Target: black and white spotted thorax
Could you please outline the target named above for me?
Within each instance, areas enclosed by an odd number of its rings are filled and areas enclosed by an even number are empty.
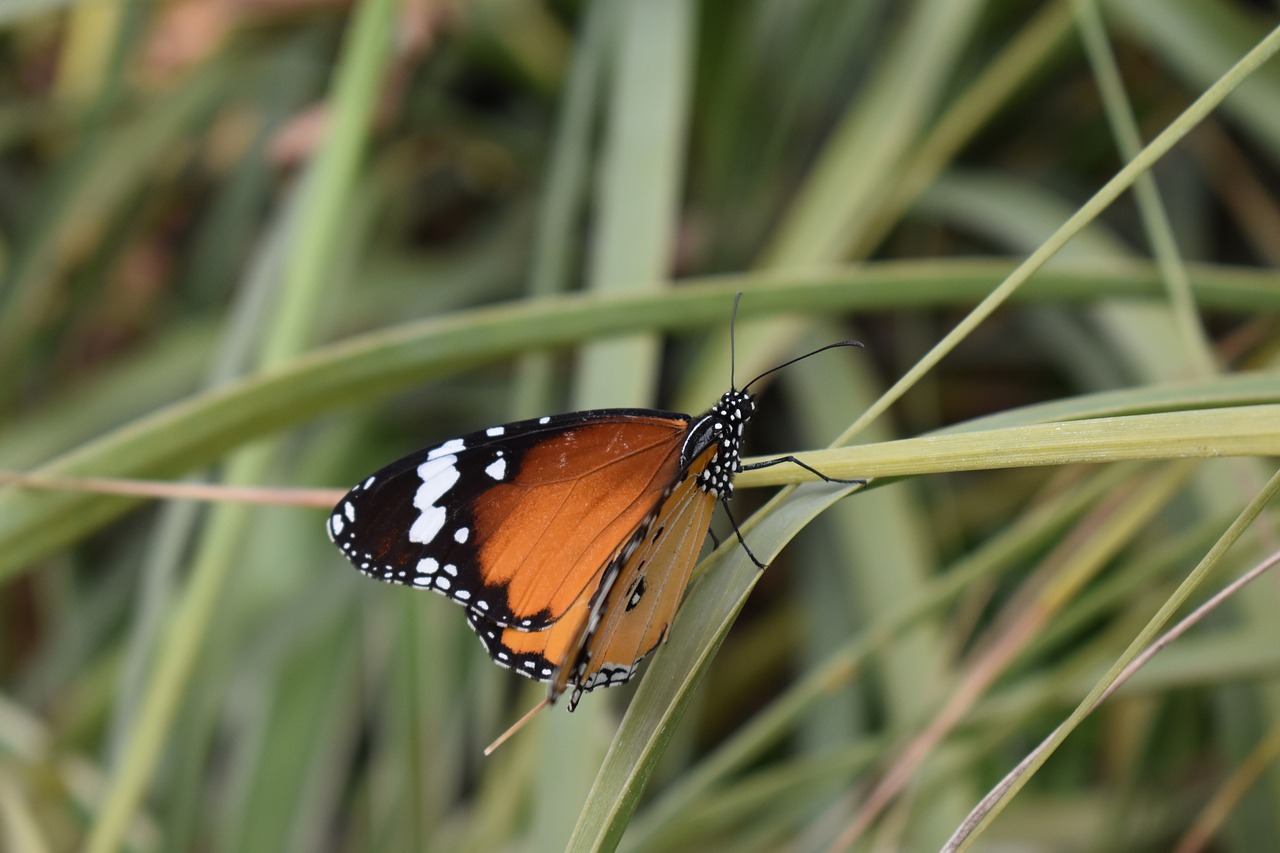
[[[744,428],[756,409],[755,396],[745,391],[730,390],[708,411],[691,424],[681,450],[681,465],[687,469],[708,447],[715,446],[717,450],[709,465],[697,475],[697,485],[701,490],[718,498],[729,498],[733,491],[732,479],[739,469]]]

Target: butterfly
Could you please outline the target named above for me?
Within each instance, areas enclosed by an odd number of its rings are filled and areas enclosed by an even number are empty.
[[[495,663],[548,685],[547,706],[568,690],[571,712],[585,692],[630,681],[641,661],[665,640],[710,525],[717,500],[727,505],[736,472],[791,462],[831,482],[864,483],[827,477],[790,455],[745,466],[740,458],[744,428],[757,408],[750,386],[767,374],[822,350],[859,343],[845,340],[793,359],[757,377],[740,390],[731,387],[707,412],[697,417],[653,409],[608,409],[573,412],[495,426],[446,441],[397,460],[359,482],[337,504],[326,522],[330,539],[361,572],[373,578],[439,593],[464,606],[468,623]]]

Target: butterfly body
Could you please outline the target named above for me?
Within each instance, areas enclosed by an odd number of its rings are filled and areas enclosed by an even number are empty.
[[[330,538],[362,573],[381,580],[435,591],[466,607],[468,623],[495,662],[548,685],[549,702],[571,689],[570,710],[584,692],[629,681],[642,659],[664,640],[707,532],[716,501],[731,495],[733,475],[739,470],[742,432],[756,404],[748,391],[730,390],[701,417],[647,409],[592,410],[517,422],[455,438],[392,463],[355,486],[335,507],[327,523]]]

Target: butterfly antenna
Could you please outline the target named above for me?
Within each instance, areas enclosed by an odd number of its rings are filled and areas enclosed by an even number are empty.
[[[864,347],[861,342],[854,340],[846,340],[826,345],[791,359],[768,370],[757,376],[745,385],[742,390],[746,391],[752,385],[764,377],[795,363],[831,349],[845,347]]]
[[[730,336],[731,358],[731,370],[730,389],[736,388],[735,381],[736,353],[735,335],[736,327],[736,318],[740,301],[742,296],[742,292],[738,291],[735,296],[731,315]]]
[[[550,697],[544,697],[541,701],[527,712],[515,723],[511,726],[488,746],[484,750],[483,754],[487,757],[532,719],[536,713],[549,706],[551,702]]]

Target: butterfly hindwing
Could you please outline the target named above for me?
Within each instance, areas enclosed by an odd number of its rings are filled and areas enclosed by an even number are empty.
[[[472,611],[467,614],[468,625],[474,631],[492,660],[499,665],[537,681],[548,681],[554,676],[562,656],[566,654],[577,622],[572,607],[570,612],[548,628],[531,632],[502,626]]]
[[[652,508],[680,468],[680,448],[688,427],[688,416],[648,410],[599,410],[518,422],[456,438],[394,462],[353,488],[335,508],[328,523],[330,537],[362,572],[375,578],[439,592],[468,607],[475,621],[536,632],[553,624],[594,589],[618,545]]]
[[[714,494],[699,487],[697,477],[715,461],[719,448],[714,446],[706,450],[684,471],[660,504],[637,546],[623,562],[616,578],[598,604],[596,620],[583,637],[570,670],[565,675],[565,687],[574,687],[569,706],[572,710],[583,692],[624,683],[632,678],[640,662],[666,639],[671,622],[683,596],[709,527],[716,500]]]
[[[574,602],[561,618],[547,628],[531,631],[515,627],[504,627],[472,611],[468,616],[468,623],[496,663],[537,681],[553,681],[550,691],[553,698],[562,693],[571,670],[568,664],[576,659],[592,629],[598,622],[608,596],[632,555],[643,546],[648,532],[661,511],[661,503],[650,510],[616,550],[600,573],[593,593]]]
[[[633,676],[640,662],[664,641],[708,529],[716,498],[697,484],[698,476],[716,456],[717,447],[710,447],[682,474],[654,509],[637,526],[602,573],[599,586],[590,599],[580,599],[553,626],[534,632],[505,628],[472,612],[467,619],[494,661],[536,681],[554,681],[549,691],[555,696],[572,687],[571,709],[583,693],[599,688],[623,684]]]

